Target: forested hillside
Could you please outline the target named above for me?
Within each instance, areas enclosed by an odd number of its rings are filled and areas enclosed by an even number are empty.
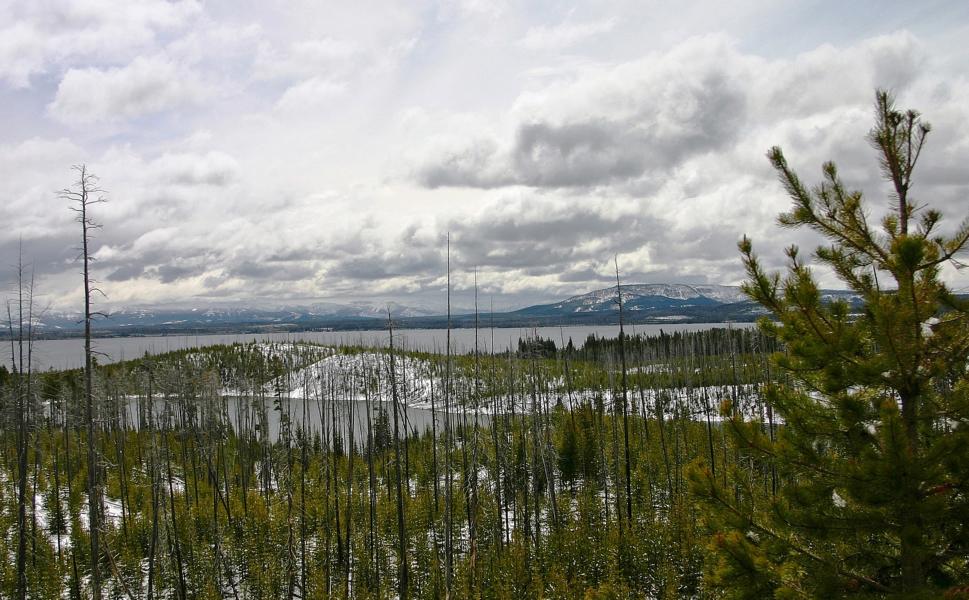
[[[700,460],[722,473],[741,467],[769,493],[772,472],[745,462],[722,424],[719,407],[727,399],[773,431],[779,424],[759,394],[767,373],[768,340],[751,330],[716,330],[627,342],[627,377],[621,377],[616,343],[593,342],[584,351],[516,352],[457,356],[330,349],[304,344],[224,346],[146,358],[98,368],[96,377],[98,478],[101,494],[104,596],[258,598],[351,596],[466,597],[581,596],[585,590],[608,597],[700,597],[708,592],[702,573],[709,558],[704,513],[688,489],[688,465]],[[79,371],[32,376],[26,510],[28,586],[33,597],[85,596],[89,584],[84,414],[78,410],[83,389]],[[3,539],[16,540],[16,454],[13,436],[4,436]],[[12,594],[17,584],[13,560],[1,567],[3,588]],[[484,330],[481,350],[492,350]]]

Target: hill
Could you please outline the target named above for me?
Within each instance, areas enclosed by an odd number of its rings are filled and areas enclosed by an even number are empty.
[[[116,310],[94,324],[98,336],[275,332],[323,330],[358,330],[381,329],[386,326],[386,306],[373,303],[317,303],[307,306],[273,307],[250,307],[242,306],[190,308],[144,307]],[[673,284],[633,284],[621,286],[625,319],[630,324],[657,323],[710,323],[732,321],[751,321],[764,314],[763,309],[745,298],[738,286]],[[481,326],[518,327],[572,325],[607,325],[619,322],[615,287],[607,287],[547,304],[534,305],[511,311],[478,315]],[[73,337],[82,332],[82,319],[78,313],[48,313],[35,320],[35,335],[40,338]],[[448,322],[447,317],[428,309],[391,303],[391,314],[399,328],[445,328]],[[455,310],[451,317],[451,327],[474,327],[475,316],[467,311]],[[859,301],[853,293],[842,291],[825,291],[827,299],[844,298],[853,303]]]

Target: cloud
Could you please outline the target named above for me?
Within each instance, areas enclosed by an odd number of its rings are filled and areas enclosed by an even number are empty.
[[[268,261],[262,262],[245,261],[231,270],[231,275],[249,280],[262,280],[291,282],[304,280],[315,276],[317,270],[310,264],[289,264],[285,262]]]
[[[49,72],[60,64],[72,64],[78,60],[114,61],[131,59],[135,53],[148,47],[164,32],[178,30],[201,13],[201,4],[195,0],[144,0],[120,3],[101,0],[82,2],[67,0],[15,3],[0,12],[6,27],[0,28],[0,79],[15,88],[30,88],[32,77]]]
[[[126,264],[109,272],[106,277],[108,281],[117,282],[124,281],[141,277],[145,270],[144,265],[134,264]]]
[[[48,108],[52,116],[61,122],[83,124],[134,118],[200,102],[209,94],[209,90],[197,75],[161,57],[144,58],[139,57],[125,67],[106,69],[89,68],[69,70],[61,81],[54,100]]]
[[[441,149],[433,162],[429,162],[421,166],[417,176],[419,182],[429,188],[466,186],[480,188],[491,188],[515,184],[515,179],[510,167],[502,162],[499,156],[499,148],[495,141],[480,137],[464,143],[459,146]]]
[[[789,58],[770,59],[744,52],[722,35],[691,39],[662,53],[610,67],[580,68],[522,93],[511,106],[511,135],[494,135],[502,129],[493,125],[488,133],[424,147],[425,162],[414,171],[415,180],[425,188],[464,187],[494,195],[521,194],[523,199],[489,205],[475,217],[452,221],[460,263],[478,265],[527,286],[565,289],[571,284],[598,285],[609,272],[604,257],[619,253],[628,278],[654,282],[660,278],[731,283],[743,278],[734,246],[742,233],[753,235],[767,264],[777,268],[783,261],[783,248],[793,242],[811,250],[818,241],[812,232],[778,232],[774,219],[789,204],[763,156],[766,148],[779,143],[807,182],[814,181],[822,162],[835,158],[848,185],[864,189],[875,219],[887,209],[875,158],[866,141],[875,86],[890,86],[902,95],[900,105],[922,107],[942,118],[944,133],[931,140],[923,159],[920,195],[951,214],[959,214],[955,190],[965,191],[966,176],[956,166],[956,156],[967,157],[965,107],[952,101],[966,85],[964,78],[951,81],[932,76],[921,44],[910,33],[902,32],[866,39],[846,48],[823,46]],[[612,211],[623,199],[633,202],[634,210]]]
[[[49,139],[33,137],[16,144],[0,145],[0,153],[4,158],[0,163],[0,196],[5,200],[0,203],[0,222],[11,225],[0,228],[0,241],[15,241],[21,237],[28,241],[36,237],[50,239],[57,236],[62,226],[55,207],[64,209],[63,222],[71,222],[66,206],[56,199],[56,190],[65,185],[59,186],[51,180],[51,173],[58,173],[65,176],[65,181],[69,181],[71,165],[81,161],[84,156],[83,148],[66,138]]]
[[[437,18],[442,21],[447,21],[459,19],[463,19],[475,22],[480,21],[486,23],[497,21],[508,12],[509,7],[506,0],[438,0],[436,8],[438,12]]]
[[[304,5],[286,12],[255,4],[153,0],[126,3],[49,1],[0,4],[0,93],[9,125],[0,152],[0,254],[14,257],[20,234],[43,291],[67,308],[78,306],[77,223],[54,192],[71,181],[70,164],[85,162],[102,178],[110,202],[97,208],[96,273],[112,304],[182,302],[382,299],[443,305],[446,265],[445,236],[451,232],[452,283],[458,297],[477,282],[499,307],[546,300],[611,284],[613,255],[618,254],[624,280],[734,283],[743,277],[734,242],[748,232],[767,263],[776,266],[791,241],[812,248],[815,238],[775,227],[775,216],[789,204],[763,154],[778,143],[807,182],[817,181],[821,162],[834,158],[851,186],[865,189],[875,219],[885,200],[873,154],[863,138],[871,123],[872,89],[881,84],[897,89],[901,106],[920,108],[935,125],[916,176],[915,198],[959,217],[965,213],[969,127],[965,51],[950,27],[943,46],[935,33],[915,24],[914,34],[887,30],[913,11],[892,8],[876,18],[865,16],[863,31],[888,32],[864,39],[848,30],[862,18],[846,10],[844,33],[835,44],[825,22],[834,11],[784,11],[753,2],[727,10],[697,1],[676,7],[688,20],[630,5],[530,8],[520,4],[454,0],[395,4]]]
[[[396,278],[430,277],[435,279],[444,270],[445,260],[441,248],[414,250],[400,247],[382,248],[377,247],[373,251],[344,257],[332,262],[325,275],[332,278],[368,282]]]
[[[150,271],[155,278],[162,284],[167,284],[192,277],[196,277],[204,273],[205,269],[196,261],[187,261],[183,259],[177,259],[171,263],[152,267]]]
[[[253,75],[259,79],[306,79],[316,77],[331,77],[337,74],[344,74],[349,67],[361,58],[361,50],[357,45],[346,40],[325,37],[317,39],[305,40],[294,43],[284,52],[265,42],[258,46],[253,68]]]
[[[648,58],[583,75],[572,81],[554,83],[546,88],[521,95],[512,109],[517,121],[513,139],[500,144],[486,139],[473,140],[429,159],[415,171],[418,182],[428,187],[450,186],[489,187],[520,185],[551,188],[602,185],[632,180],[651,172],[666,171],[695,154],[714,151],[729,145],[743,129],[748,118],[746,93],[738,72],[743,61],[730,42],[720,36],[690,41],[662,56]]]
[[[610,32],[614,29],[616,22],[615,18],[602,19],[604,20],[575,23],[567,21],[554,26],[538,26],[529,28],[525,35],[519,43],[523,47],[530,50],[560,50]]]
[[[345,92],[346,88],[345,84],[318,78],[312,78],[290,87],[286,90],[277,102],[275,106],[277,110],[289,112],[301,112],[318,110],[322,105]]]
[[[185,153],[179,154],[166,154],[153,161],[151,167],[157,174],[159,183],[189,186],[200,185],[223,187],[235,181],[239,174],[239,165],[235,158],[227,154],[219,152],[210,152],[203,155]]]
[[[511,274],[518,269],[528,273],[559,273],[586,261],[599,261],[618,253],[629,251],[658,238],[668,225],[661,219],[641,214],[637,204],[622,205],[603,199],[545,196],[524,193],[513,197],[500,198],[484,206],[472,217],[448,222],[447,227],[451,232],[456,264],[469,268],[478,268]]]
[[[728,151],[752,131],[790,128],[833,111],[843,114],[860,105],[867,111],[873,88],[882,85],[905,90],[917,76],[923,62],[917,41],[909,34],[904,32],[869,39],[847,48],[824,46],[789,59],[768,60],[739,50],[731,39],[720,34],[691,38],[664,52],[607,67],[581,68],[521,94],[510,108],[513,135],[504,139],[483,135],[431,148],[414,170],[415,181],[428,188],[449,187],[492,188],[519,185],[542,188],[613,186],[631,189],[654,187],[650,180],[666,175],[702,155]]]
[[[0,32],[0,78],[4,79],[11,86],[18,89],[29,87],[31,76],[43,70],[46,57],[47,49],[36,31],[25,23],[16,23]]]

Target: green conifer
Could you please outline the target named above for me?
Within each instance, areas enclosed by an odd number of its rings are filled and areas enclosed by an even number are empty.
[[[792,228],[809,227],[827,240],[815,253],[816,261],[828,267],[861,300],[827,299],[795,246],[788,249],[787,276],[766,273],[746,236],[739,244],[749,279],[743,290],[772,313],[760,323],[763,330],[783,343],[784,350],[773,357],[780,374],[764,391],[766,400],[783,420],[774,437],[763,424],[744,420],[742,411],[732,410],[729,426],[742,454],[726,486],[701,467],[691,472],[692,488],[712,507],[716,563],[712,579],[736,597],[941,597],[969,584],[969,306],[941,281],[939,268],[957,258],[969,239],[969,219],[951,237],[938,233],[941,214],[910,199],[913,171],[930,128],[915,111],[899,112],[889,92],[876,93],[876,124],[869,137],[893,191],[891,209],[878,228],[871,226],[860,192],[847,190],[833,162],[824,164],[822,183],[806,188],[776,146],[767,153],[794,205],[780,216],[780,225]],[[769,481],[776,472],[776,492]]]

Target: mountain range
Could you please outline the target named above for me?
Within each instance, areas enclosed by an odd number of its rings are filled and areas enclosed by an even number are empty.
[[[105,319],[98,319],[94,327],[97,335],[105,336],[283,331],[380,329],[386,326],[388,305],[361,302],[352,304],[318,303],[305,306],[275,307],[247,307],[241,306],[194,308],[139,307],[114,311]],[[766,313],[761,307],[748,299],[738,286],[673,284],[631,284],[621,286],[625,321],[629,323],[679,323],[751,321]],[[618,306],[615,286],[567,298],[560,301],[492,314],[479,314],[478,319],[482,326],[501,326],[505,327],[614,324],[618,322]],[[390,310],[395,326],[403,328],[444,328],[448,319],[437,311],[391,303]],[[34,320],[37,337],[74,337],[83,330],[81,314],[50,312]],[[453,310],[451,318],[452,327],[474,327],[475,316],[471,311]],[[853,293],[841,291],[824,291],[828,299],[843,298],[855,303],[859,300]]]

